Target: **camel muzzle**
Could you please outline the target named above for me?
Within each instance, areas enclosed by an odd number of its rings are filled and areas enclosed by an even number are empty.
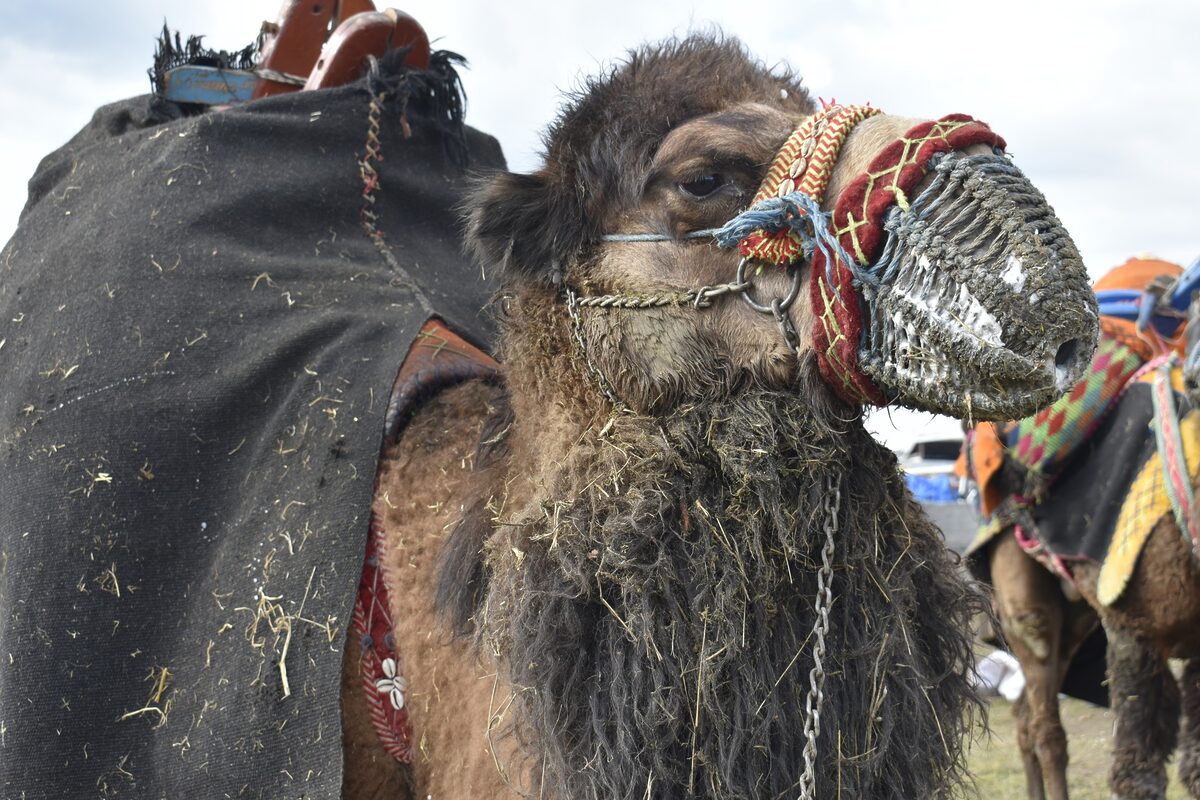
[[[719,294],[737,293],[757,311],[773,314],[789,347],[796,352],[799,338],[788,311],[799,292],[799,263],[811,264],[808,289],[815,321],[811,338],[822,376],[841,398],[852,404],[899,405],[976,420],[1018,419],[1043,408],[1073,387],[1087,369],[1098,342],[1098,309],[1079,253],[1044,197],[1004,154],[1005,141],[985,124],[959,113],[917,125],[879,152],[864,172],[842,189],[830,214],[821,208],[842,145],[855,125],[881,111],[865,106],[829,106],[805,120],[780,148],[749,208],[720,228],[691,231],[683,239],[715,239],[719,246],[738,249],[742,257],[734,280],[723,285],[645,297],[614,295],[582,297],[566,292],[579,346],[586,358],[577,316],[578,307],[639,308],[686,304],[704,309]],[[772,264],[789,269],[793,284],[784,298],[757,297],[748,264]],[[606,234],[601,241],[646,242],[675,238],[663,233]],[[988,146],[992,154],[968,155],[965,150]]]
[[[895,204],[886,214],[883,225],[887,235],[881,253],[858,287],[867,314],[858,356],[860,368],[884,393],[900,402],[926,410],[979,419],[1023,417],[1054,401],[1077,382],[1091,360],[1097,341],[1098,312],[1079,253],[1042,195],[1005,156],[946,153],[934,157],[929,164],[930,184],[905,208]]]
[[[1005,141],[984,124],[959,113],[917,125],[879,152],[864,171],[840,192],[831,215],[819,208],[842,143],[854,125],[879,111],[868,107],[832,106],[809,118],[783,145],[751,207],[715,235],[723,246],[737,245],[743,257],[792,268],[799,259],[811,262],[810,294],[815,320],[812,340],[823,377],[842,398],[853,404],[896,404],[970,419],[1012,419],[1031,414],[1071,388],[1089,364],[1098,338],[1098,311],[1079,253],[1042,195],[1004,155]],[[966,155],[983,145],[991,154]]]

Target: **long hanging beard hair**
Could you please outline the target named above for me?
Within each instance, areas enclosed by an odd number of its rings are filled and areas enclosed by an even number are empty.
[[[482,645],[498,653],[511,672],[515,703],[509,730],[539,762],[526,765],[544,796],[559,798],[793,798],[803,771],[805,696],[809,689],[818,569],[828,526],[836,525],[833,590],[816,774],[817,796],[903,799],[943,797],[963,779],[963,738],[978,703],[965,678],[972,662],[968,626],[980,604],[935,528],[905,490],[893,456],[870,438],[857,421],[846,423],[790,395],[759,390],[720,405],[686,409],[668,421],[623,415],[603,436],[590,435],[547,473],[542,515],[502,528],[487,550],[488,589],[477,618]],[[837,520],[828,513],[831,486],[841,494]]]

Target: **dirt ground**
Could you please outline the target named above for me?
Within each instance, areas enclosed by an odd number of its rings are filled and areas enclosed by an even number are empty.
[[[1101,800],[1110,796],[1107,786],[1110,741],[1113,719],[1110,711],[1068,698],[1062,702],[1063,722],[1067,732],[1070,758],[1068,777],[1072,800]],[[992,700],[989,718],[992,736],[979,739],[972,748],[969,763],[977,781],[978,795],[983,800],[1026,800],[1024,773],[1016,745],[1015,730],[1011,704],[1002,699]],[[1178,784],[1173,763],[1169,768],[1170,783],[1166,800],[1188,800],[1187,792]],[[974,797],[968,793],[963,799]]]

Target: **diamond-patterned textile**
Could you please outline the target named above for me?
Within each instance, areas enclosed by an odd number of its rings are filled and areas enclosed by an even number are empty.
[[[1031,473],[1050,479],[1090,435],[1121,393],[1129,380],[1143,365],[1142,357],[1117,338],[1102,331],[1099,345],[1088,372],[1072,391],[1035,415],[1021,420],[1010,439],[1009,456]]]

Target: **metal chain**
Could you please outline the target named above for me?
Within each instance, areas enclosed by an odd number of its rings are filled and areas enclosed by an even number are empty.
[[[584,337],[581,318],[578,312],[580,300],[569,286],[565,288],[566,307],[572,323],[572,336],[577,350],[602,392],[617,411],[625,408],[624,404],[618,398],[611,384],[606,377],[591,359]]]
[[[804,771],[799,781],[800,789],[799,800],[816,800],[816,766],[817,744],[820,733],[820,713],[824,698],[823,688],[826,676],[823,661],[826,654],[825,638],[829,628],[829,616],[832,605],[832,563],[837,535],[841,502],[840,485],[840,476],[831,472],[827,477],[825,500],[826,524],[826,540],[822,550],[822,563],[818,573],[816,604],[817,618],[814,625],[812,636],[815,640],[813,652],[813,666],[809,673],[809,689],[805,703],[806,718],[804,725],[805,746],[803,751]]]
[[[579,307],[624,308],[641,309],[668,306],[691,306],[695,308],[709,308],[714,298],[729,293],[743,293],[753,285],[749,282],[741,280],[715,286],[704,286],[694,290],[645,295],[617,294],[577,297],[577,303]]]
[[[566,289],[576,308],[570,311],[574,320],[577,316],[577,308],[582,307],[609,309],[644,309],[671,306],[690,306],[697,309],[709,308],[715,298],[727,294],[738,294],[756,311],[773,314],[787,346],[793,354],[798,353],[799,336],[787,312],[800,293],[802,282],[801,270],[793,266],[791,286],[786,297],[773,299],[768,307],[751,298],[750,291],[753,287],[753,281],[746,279],[745,272],[749,259],[743,258],[739,263],[735,279],[730,282],[713,286],[704,286],[691,290],[642,295],[630,294],[612,294],[578,297],[572,290]],[[576,340],[582,343],[582,336],[578,335]]]
[[[777,298],[772,301],[771,310],[779,326],[782,335],[786,344],[793,354],[798,353],[799,337],[794,325],[781,300]]]

